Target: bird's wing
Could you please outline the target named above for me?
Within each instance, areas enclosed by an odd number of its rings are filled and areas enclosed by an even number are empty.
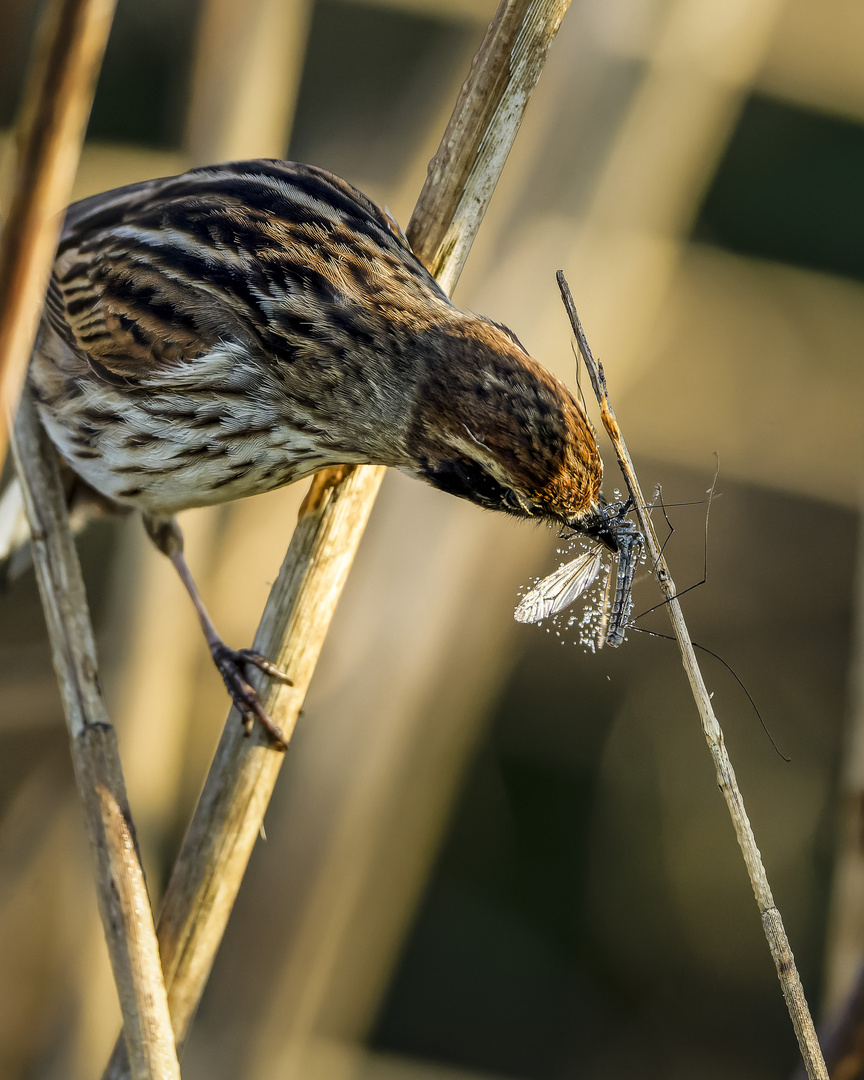
[[[206,167],[178,176],[133,185],[84,200],[69,209],[58,249],[45,316],[54,331],[104,378],[146,383],[150,376],[208,353],[219,341],[235,341],[267,357],[303,330],[312,311],[327,310],[347,294],[345,266],[385,268],[395,291],[415,287],[425,294],[441,292],[413,255],[392,219],[344,181],[313,167],[283,161],[253,161]]]
[[[163,367],[193,359],[215,344],[212,311],[208,321],[194,314],[208,302],[200,275],[192,265],[179,266],[182,238],[164,226],[163,192],[167,181],[152,181],[101,194],[71,206],[67,214],[47,294],[43,318],[68,347],[106,381],[143,381]]]

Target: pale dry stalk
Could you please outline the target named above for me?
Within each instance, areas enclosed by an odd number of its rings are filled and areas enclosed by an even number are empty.
[[[828,1074],[789,942],[769,885],[767,876],[725,743],[724,735],[714,712],[684,619],[676,588],[656,535],[634,467],[609,400],[603,369],[594,360],[563,274],[559,270],[558,281],[580,352],[600,407],[603,423],[611,440],[644,536],[651,567],[662,591],[682,660],[701,719],[703,731],[714,762],[718,784],[726,802],[755,896],[760,916],[809,1079],[828,1080]]]
[[[134,837],[114,732],[107,716],[98,681],[93,634],[77,557],[70,532],[55,455],[25,394],[16,422],[15,459],[30,523],[35,566],[71,742],[72,757],[94,855],[97,896],[123,1016],[134,1078],[180,1078],[151,911]],[[18,158],[13,192],[0,245],[0,458],[6,452],[10,426],[32,345],[60,225],[60,212],[69,198],[116,0],[61,0],[50,9],[26,91],[18,135]]]
[[[97,898],[124,1022],[124,1029],[134,1080],[179,1080],[179,1071],[151,909],[137,848],[113,726],[109,721],[98,678],[95,645],[80,566],[69,526],[64,494],[54,449],[37,418],[29,393],[23,394],[13,437],[13,453],[28,515],[35,568],[70,737],[72,758],[94,857]]]

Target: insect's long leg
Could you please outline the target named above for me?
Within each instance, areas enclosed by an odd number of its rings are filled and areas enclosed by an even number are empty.
[[[703,575],[700,580],[676,592],[675,596],[666,599],[635,616],[634,623],[648,614],[667,605],[670,599],[677,599],[698,588],[705,584],[708,579],[708,559],[709,525],[710,513],[714,498],[719,474],[719,457],[715,454],[717,464],[711,486],[707,492],[708,496],[704,526],[703,565]],[[661,548],[662,555],[675,530],[666,512],[666,508],[661,495],[660,503],[665,519],[670,531]]]

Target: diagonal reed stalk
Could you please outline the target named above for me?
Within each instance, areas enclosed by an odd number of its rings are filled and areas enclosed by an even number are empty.
[[[609,400],[604,372],[592,355],[563,273],[558,271],[558,282],[578,346],[601,410],[601,416],[612,443],[639,521],[654,572],[664,597],[683,663],[700,716],[704,734],[714,762],[718,784],[726,802],[755,896],[764,930],[791,1018],[809,1080],[828,1080],[828,1074],[786,932],[770,888],[767,876],[725,743],[723,733],[715,715],[683,616],[676,589],[658,541],[634,467]]]
[[[13,451],[30,524],[34,561],[70,738],[72,758],[93,854],[97,896],[136,1080],[180,1077],[152,916],[134,835],[113,728],[109,722],[98,680],[93,636],[79,564],[71,536],[54,452],[39,423],[28,395],[24,394],[18,414]],[[97,78],[113,16],[115,0],[59,0],[49,8],[25,94],[18,134],[18,158],[13,192],[0,246],[0,458],[6,452],[9,430],[31,349],[61,222],[61,210],[69,200]]]
[[[569,0],[502,0],[464,85],[406,233],[413,249],[448,291],[455,285],[501,172]],[[168,886],[157,928],[177,1047],[185,1041],[226,925],[283,760],[282,752],[272,749],[258,728],[246,739],[237,713],[232,709]],[[383,476],[382,467],[345,467],[318,473],[305,500],[286,557],[265,608],[254,645],[292,677],[293,687],[257,684],[266,708],[290,740],[331,620]],[[108,1080],[129,1076],[124,1047],[119,1041],[103,1076]]]

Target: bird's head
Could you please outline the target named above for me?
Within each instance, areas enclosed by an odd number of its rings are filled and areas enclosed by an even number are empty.
[[[522,517],[546,520],[596,537],[614,550],[618,550],[601,507],[602,465],[593,430],[579,402],[563,384],[533,360],[508,330],[476,317],[455,312],[452,321],[420,332],[419,351],[426,360],[408,430],[408,463],[403,470],[443,490],[485,507]]]

